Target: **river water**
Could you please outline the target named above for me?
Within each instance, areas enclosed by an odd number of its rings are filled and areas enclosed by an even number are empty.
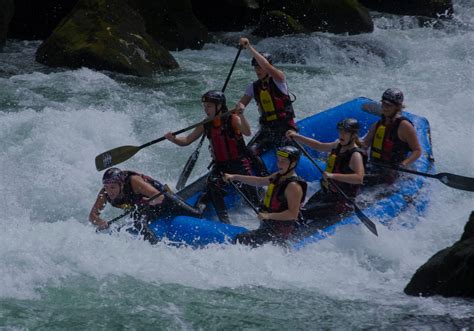
[[[430,203],[424,216],[409,210],[399,216],[401,222],[415,218],[419,221],[415,229],[378,227],[380,235],[376,238],[361,226],[349,226],[332,237],[292,253],[272,245],[253,250],[239,246],[213,247],[197,250],[150,244],[123,236],[98,235],[88,221],[88,213],[99,189],[101,174],[95,170],[94,157],[103,151],[122,145],[139,145],[159,137],[166,132],[186,127],[203,118],[199,95],[209,89],[221,89],[237,49],[222,41],[238,39],[243,33],[225,34],[198,51],[185,50],[173,53],[182,68],[150,78],[139,78],[81,68],[77,70],[51,69],[34,62],[34,54],[41,41],[9,40],[0,60],[0,329],[184,329],[407,329],[438,330],[474,328],[474,301],[439,297],[423,298],[405,296],[403,289],[416,269],[436,252],[459,239],[473,205],[473,194],[449,188],[436,180],[429,181],[425,194],[429,195]],[[430,120],[437,171],[474,177],[474,153],[472,137],[474,118],[474,2],[459,0],[455,3],[456,18],[452,21],[418,27],[415,18],[375,14],[375,31],[369,35],[345,36],[318,33],[253,41],[257,49],[297,59],[294,63],[276,63],[286,73],[290,89],[297,97],[295,107],[298,119],[361,96],[378,100],[387,87],[398,87],[404,91],[408,110]],[[121,166],[148,174],[173,186],[193,146],[178,148],[167,141],[141,151]],[[230,106],[235,103],[254,76],[248,53],[243,50],[226,91]],[[192,177],[196,178],[206,170],[210,154],[204,148]],[[232,214],[239,222],[257,226],[250,210]],[[246,112],[255,132],[257,126],[257,111],[253,103]],[[106,210],[105,217],[118,216],[117,210]]]

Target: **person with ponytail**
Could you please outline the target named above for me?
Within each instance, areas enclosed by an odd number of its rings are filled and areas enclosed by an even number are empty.
[[[248,176],[228,173],[224,174],[224,181],[238,181],[242,183],[258,187],[268,186],[260,213],[259,212],[258,217],[261,221],[261,226],[257,229],[237,235],[235,243],[256,247],[267,242],[280,243],[289,238],[294,232],[298,222],[302,220],[300,210],[301,206],[305,199],[307,187],[306,182],[296,174],[295,169],[300,157],[300,152],[295,146],[285,146],[277,149],[277,165],[278,171],[271,175],[264,177]]]
[[[329,153],[325,171],[321,180],[321,189],[314,194],[307,202],[302,210],[302,213],[307,223],[337,219],[341,218],[353,209],[332,185],[331,180],[350,198],[355,198],[363,182],[365,173],[365,166],[367,159],[365,151],[361,147],[361,142],[358,135],[360,128],[357,119],[348,118],[341,121],[337,124],[337,128],[340,138],[333,142],[326,143],[303,136],[293,131],[287,131],[287,137],[304,144],[320,152],[325,152]]]

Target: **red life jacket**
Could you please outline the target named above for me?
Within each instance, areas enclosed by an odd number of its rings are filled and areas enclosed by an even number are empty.
[[[210,142],[210,147],[214,162],[217,164],[232,161],[240,161],[247,156],[247,149],[243,137],[241,133],[236,133],[232,125],[232,119],[234,115],[229,113],[216,120],[204,125],[204,130],[206,135]]]
[[[280,182],[280,177],[278,176],[268,187],[262,210],[265,212],[272,213],[282,212],[288,209],[288,202],[285,196],[286,187],[292,182],[296,182],[303,188],[303,195],[301,200],[301,204],[304,202],[307,190],[307,183],[302,178],[295,176],[290,177]],[[290,221],[266,220],[264,224],[272,228],[271,229],[284,237],[289,236],[294,230],[296,222]]]
[[[350,167],[350,161],[352,157],[353,153],[358,152],[362,155],[364,168],[365,168],[367,161],[367,154],[363,149],[356,147],[341,153],[342,144],[338,144],[331,152],[328,158],[326,172],[330,173],[353,174],[354,172]],[[336,182],[337,186],[343,190],[347,195],[351,197],[355,197],[359,190],[361,185],[357,184],[353,184],[341,182]],[[321,179],[321,186],[334,192],[338,191],[334,188],[328,187],[325,180]]]
[[[253,86],[254,96],[256,100],[260,114],[260,124],[265,126],[284,125],[290,128],[296,129],[296,125],[294,121],[295,114],[290,97],[279,90],[272,77],[270,77],[267,85],[264,89],[264,83],[260,80],[254,81]]]
[[[398,136],[398,130],[401,123],[403,120],[409,121],[413,126],[413,123],[403,116],[395,119],[390,125],[383,125],[384,120],[383,118],[376,123],[375,132],[371,147],[370,159],[379,162],[395,164],[399,163],[405,159],[411,150],[408,144],[400,140]]]

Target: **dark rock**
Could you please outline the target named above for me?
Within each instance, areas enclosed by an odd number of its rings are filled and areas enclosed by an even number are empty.
[[[203,23],[209,30],[214,32],[223,31],[241,31],[250,25],[255,25],[258,21],[261,11],[258,0],[191,0],[193,11],[199,21]]]
[[[14,7],[13,0],[0,0],[0,51],[2,50],[5,44],[7,38],[10,22],[13,16],[14,12]]]
[[[452,0],[393,0],[389,1],[385,0],[359,0],[361,4],[373,10],[400,15],[426,16],[435,18],[440,15],[445,16],[451,16],[453,13],[453,7]]]
[[[280,0],[265,0],[263,10],[267,11],[274,10],[279,10],[294,18],[307,29],[311,31],[321,31],[335,33],[344,33],[355,34],[369,32],[373,32],[373,22],[367,9],[360,4],[357,0],[312,0],[302,1]]]
[[[148,76],[155,72],[179,67],[177,63],[168,51],[156,43],[154,39],[146,33],[142,18],[122,0],[80,0],[69,15],[64,19],[45,42],[41,44],[36,53],[36,61],[53,67],[62,66],[77,68],[83,66],[99,70],[107,70],[141,76]]]
[[[162,0],[158,1],[140,0],[128,0],[129,5],[137,10],[140,15],[144,18],[147,33],[154,37],[161,45],[170,50],[181,50],[186,48],[197,49],[201,49],[205,43],[209,40],[207,28],[194,16],[191,5],[191,0],[176,0],[172,1]]]
[[[280,11],[271,11],[262,15],[257,27],[253,30],[252,34],[262,37],[268,37],[281,36],[290,34],[303,33],[308,31],[292,17]]]
[[[15,6],[15,13],[10,26],[9,38],[21,39],[24,40],[43,40],[49,36],[59,23],[71,10],[77,2],[77,0],[14,0]]]
[[[465,226],[465,230],[460,240],[450,247],[443,249],[432,257],[423,265],[418,269],[404,290],[405,294],[416,296],[422,296],[441,295],[447,297],[465,297],[474,298],[474,213],[471,213],[469,221]]]

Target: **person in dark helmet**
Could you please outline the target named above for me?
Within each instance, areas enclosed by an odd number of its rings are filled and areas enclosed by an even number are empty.
[[[409,119],[403,116],[402,111],[404,107],[404,95],[398,88],[390,88],[384,91],[381,100],[381,119],[372,126],[367,134],[363,139],[363,146],[370,149],[369,157],[370,161],[368,169],[367,184],[372,185],[382,183],[392,184],[398,176],[398,172],[385,168],[375,166],[376,163],[380,163],[405,167],[415,162],[421,156],[422,150],[414,126]]]
[[[271,175],[264,177],[248,176],[226,173],[223,178],[227,181],[238,181],[247,184],[259,187],[268,186],[263,203],[263,207],[257,217],[262,221],[261,226],[257,229],[237,235],[234,242],[255,247],[263,244],[267,242],[280,243],[289,238],[294,232],[298,223],[301,219],[300,208],[305,199],[307,187],[307,183],[296,174],[295,169],[298,163],[300,156],[300,152],[295,146],[284,146],[278,148],[276,153],[277,157],[277,165],[278,171]]]
[[[273,60],[271,55],[267,53],[260,53],[251,46],[248,38],[240,38],[239,43],[250,52],[253,57],[251,63],[254,69],[258,79],[249,85],[244,94],[236,105],[236,109],[243,111],[253,98],[256,101],[260,115],[259,121],[260,125],[260,129],[249,144],[249,147],[253,154],[252,160],[260,170],[260,175],[267,175],[268,173],[262,161],[258,156],[270,149],[290,143],[285,139],[285,132],[291,129],[296,131],[295,115],[289,94],[285,75],[282,71],[273,66]]]
[[[126,210],[135,209],[132,216],[135,221],[134,226],[146,240],[156,244],[156,239],[151,231],[148,230],[148,223],[157,218],[171,218],[179,215],[186,216],[201,217],[201,212],[186,203],[176,195],[170,192],[167,187],[151,177],[132,171],[122,170],[118,168],[109,168],[104,173],[102,180],[103,187],[100,191],[90,213],[89,220],[101,230],[109,227],[108,223],[100,217],[101,212],[108,202],[114,207]],[[159,193],[163,193],[156,197]]]
[[[352,211],[352,207],[346,203],[346,201],[333,185],[332,180],[348,197],[355,198],[363,182],[365,173],[365,166],[367,158],[365,152],[361,147],[361,143],[359,139],[359,124],[356,119],[348,118],[338,122],[337,127],[339,135],[339,139],[330,143],[325,143],[300,135],[293,131],[288,131],[286,136],[304,144],[320,152],[328,152],[329,154],[324,173],[321,182],[321,189],[314,194],[306,203],[302,211],[303,216],[307,222],[316,221],[324,221],[340,219],[349,212]]]
[[[225,189],[226,184],[222,181],[222,173],[226,172],[244,174],[251,174],[252,170],[246,146],[243,137],[251,135],[251,130],[249,124],[241,111],[228,111],[226,104],[226,99],[224,93],[212,90],[205,93],[201,99],[206,115],[214,120],[204,125],[198,126],[188,135],[184,137],[176,137],[170,132],[166,133],[165,137],[172,142],[180,146],[186,146],[198,139],[204,133],[209,140],[211,153],[213,161],[211,170],[207,180],[207,191],[205,196],[200,199],[200,203],[205,203],[209,200],[213,205],[220,221],[224,223],[229,223],[229,218],[226,206],[224,201]],[[242,187],[250,200],[258,201],[258,195],[256,190],[251,187]]]

